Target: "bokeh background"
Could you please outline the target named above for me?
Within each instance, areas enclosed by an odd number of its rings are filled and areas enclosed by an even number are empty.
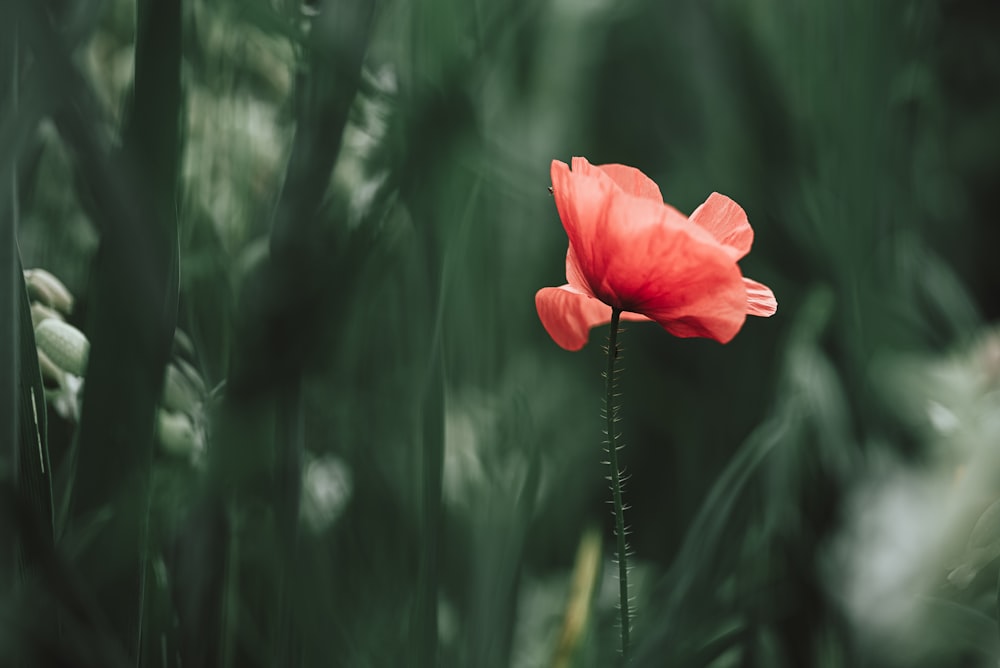
[[[563,283],[566,239],[547,188],[551,159],[634,165],[659,183],[667,202],[688,213],[715,190],[745,207],[757,237],[742,270],[773,288],[780,308],[772,319],[751,318],[731,344],[674,339],[653,324],[626,327],[621,385],[634,612],[632,666],[995,666],[1000,657],[997,610],[1000,492],[1000,269],[995,256],[1000,166],[1000,6],[987,0],[706,0],[380,0],[106,0],[102,2],[7,0],[0,11],[0,140],[3,366],[0,663],[19,666],[610,666],[618,662],[613,537],[602,451],[603,331],[581,353],[564,352],[547,337],[533,309],[536,289]],[[82,387],[39,375],[20,266],[45,268],[75,296],[68,319],[92,344]],[[188,400],[165,416],[170,369],[184,369]],[[30,408],[46,386],[47,418]]]

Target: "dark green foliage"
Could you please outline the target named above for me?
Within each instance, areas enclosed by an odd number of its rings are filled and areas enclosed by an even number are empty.
[[[548,339],[534,312],[534,292],[563,281],[566,241],[547,188],[550,160],[576,156],[637,166],[658,182],[668,202],[687,214],[714,190],[733,196],[747,211],[757,238],[742,270],[775,289],[780,309],[772,319],[751,318],[732,344],[673,339],[654,325],[628,323],[622,335],[621,416],[635,615],[632,666],[928,666],[997,663],[996,546],[969,541],[977,520],[1000,495],[1000,458],[995,455],[1000,378],[995,261],[996,173],[1000,173],[999,16],[989,1],[565,1],[403,0],[109,0],[103,3],[0,1],[0,600],[0,664],[99,666],[548,666],[566,624],[573,556],[587,527],[601,526],[604,560],[571,653],[574,667],[614,666],[618,642],[613,527],[608,511],[600,418],[604,330],[579,353],[565,353]],[[77,297],[70,321],[90,338],[91,352],[78,419],[44,396],[20,262],[57,274]],[[169,408],[163,385],[170,364],[196,377],[187,413]]]

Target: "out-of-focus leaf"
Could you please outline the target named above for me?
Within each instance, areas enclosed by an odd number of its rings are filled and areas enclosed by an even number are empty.
[[[0,517],[0,540],[4,545],[0,554],[0,591],[12,602],[24,592],[23,581],[39,577],[39,566],[34,554],[23,549],[20,525],[31,524],[45,546],[51,548],[53,540],[52,470],[48,452],[45,394],[40,374],[27,291],[18,250],[16,234],[19,223],[18,151],[5,152],[0,162],[0,259],[0,414],[0,482],[17,490],[21,503],[5,497],[0,503],[12,503]],[[22,50],[17,31],[18,21],[0,11],[0,20],[6,24],[0,30],[0,97],[0,117],[7,121],[17,119],[31,120],[33,109],[21,109],[20,86]],[[44,610],[23,621],[41,633],[56,631],[51,610]],[[27,656],[14,652],[20,661]]]
[[[93,106],[72,108],[58,119],[61,133],[74,150],[79,177],[92,195],[91,213],[101,232],[101,244],[93,266],[90,318],[86,328],[92,344],[79,429],[72,503],[73,526],[85,524],[92,515],[113,507],[114,514],[80,558],[79,566],[98,593],[98,597],[129,657],[139,658],[143,625],[141,587],[147,564],[146,526],[155,411],[162,387],[164,368],[175,328],[177,296],[177,241],[174,203],[179,149],[181,1],[143,2],[138,6],[138,29],[132,98],[121,152],[113,153],[101,134]],[[72,71],[73,65],[63,61],[59,65]]]
[[[960,561],[951,571],[948,575],[948,580],[958,587],[967,587],[982,568],[995,559],[1000,555],[1000,501],[995,501],[982,513],[974,526],[965,551]]]

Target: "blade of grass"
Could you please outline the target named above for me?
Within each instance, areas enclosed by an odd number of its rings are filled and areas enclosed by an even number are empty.
[[[73,490],[71,520],[78,527],[104,508],[114,508],[116,512],[80,558],[79,570],[95,587],[99,600],[128,655],[137,660],[141,650],[142,605],[154,417],[176,318],[177,282],[177,248],[174,198],[180,137],[178,125],[180,98],[180,1],[152,2],[139,2],[133,90],[121,154],[111,154],[96,132],[95,107],[74,106],[57,117],[57,125],[76,154],[78,175],[93,196],[91,211],[102,235],[92,278],[92,310],[87,328],[92,344],[77,442],[76,477]]]
[[[1,146],[5,161],[10,163],[0,188],[6,192],[4,207],[0,212],[0,431],[0,479],[14,479],[19,466],[18,416],[17,411],[19,393],[19,321],[21,313],[19,308],[16,251],[16,231],[18,212],[16,153],[8,153],[5,146]],[[0,57],[0,90],[7,102],[3,106],[4,115],[17,112],[18,68],[16,25],[5,22]],[[0,552],[0,590],[6,598],[13,593],[17,579],[17,544],[12,527],[0,523],[0,542],[4,546]]]
[[[441,355],[441,339],[436,337],[431,348],[430,371],[424,389],[422,405],[422,454],[421,458],[422,498],[422,535],[419,571],[415,603],[412,619],[414,634],[413,642],[416,650],[414,666],[437,666],[437,653],[438,633],[437,616],[439,567],[438,560],[438,547],[441,535],[442,489],[444,458],[444,376]]]
[[[0,477],[10,481],[23,499],[21,520],[32,523],[45,546],[51,547],[53,539],[51,473],[47,448],[44,394],[39,370],[27,293],[18,251],[17,235],[20,213],[18,189],[18,150],[4,146],[5,178],[0,186],[5,192],[3,208],[0,212],[0,322],[0,424],[6,429],[0,440],[8,445],[0,453]],[[37,577],[38,563],[23,551],[17,519],[11,522],[0,521],[5,547],[0,558],[0,576],[9,601],[16,601],[26,575]],[[0,89],[9,90],[3,110],[5,119],[20,116],[30,121],[31,113],[23,114],[20,105],[20,43],[17,33],[17,21],[5,22],[4,48],[0,60]],[[24,623],[32,623],[41,634],[55,632],[55,615],[49,610],[47,615],[31,616]],[[15,648],[15,655],[7,657],[15,666],[27,658]]]
[[[0,524],[7,522],[15,528],[27,563],[35,564],[45,589],[59,604],[64,640],[51,631],[39,640],[52,645],[61,645],[58,651],[75,649],[75,658],[79,665],[121,668],[130,664],[97,600],[81,580],[75,568],[71,566],[63,555],[56,551],[43,525],[38,522],[29,500],[9,481],[0,481]],[[56,617],[54,613],[48,623],[55,624]],[[90,657],[91,661],[83,661],[84,656]]]
[[[210,494],[220,493],[232,526],[229,549],[214,555],[218,560],[229,554],[228,577],[224,592],[204,590],[202,597],[224,596],[222,661],[231,662],[242,656],[237,625],[229,615],[247,600],[254,600],[253,619],[267,621],[261,628],[264,647],[271,646],[274,665],[293,666],[300,663],[289,583],[295,579],[298,514],[303,450],[301,377],[321,348],[336,344],[337,328],[343,325],[332,316],[341,314],[355,270],[366,256],[362,241],[348,249],[337,242],[344,234],[331,228],[321,211],[357,87],[374,17],[374,4],[366,0],[330,2],[310,24],[303,67],[296,80],[296,128],[282,191],[273,214],[269,254],[245,281],[237,311],[231,363],[216,439],[210,452]],[[244,583],[239,545],[241,526],[254,533],[264,529],[237,523],[244,505],[253,501],[263,501],[276,509],[277,560],[262,582]],[[268,428],[251,432],[240,426],[252,415],[275,416]],[[242,597],[242,587],[253,588],[255,596]],[[261,500],[260,480],[268,481]]]
[[[414,604],[411,611],[410,644],[417,649],[410,664],[417,666],[438,666],[438,632],[439,544],[441,539],[442,491],[444,454],[445,366],[444,344],[447,338],[445,310],[459,256],[466,250],[468,236],[480,190],[479,176],[466,168],[465,141],[473,129],[472,109],[460,90],[439,89],[427,82],[440,75],[434,62],[441,54],[431,53],[441,46],[428,44],[423,39],[426,35],[412,35],[411,66],[421,63],[404,81],[404,97],[409,105],[406,132],[408,144],[400,151],[404,157],[395,174],[402,198],[410,211],[419,242],[417,249],[431,299],[429,309],[431,317],[415,325],[426,338],[427,363],[419,387],[421,481],[420,558]],[[426,21],[434,11],[430,3],[417,21]],[[436,155],[433,166],[427,164],[426,155]]]
[[[279,468],[276,472],[277,496],[279,500],[277,522],[279,541],[278,551],[284,568],[277,579],[277,603],[278,639],[274,646],[274,664],[291,667],[300,665],[301,657],[296,636],[294,582],[298,550],[299,503],[301,494],[302,461],[305,449],[302,394],[301,385],[296,385],[280,398],[277,415],[278,428],[284,431],[277,435],[277,442],[284,456],[278,458]]]
[[[18,398],[19,402],[18,443],[19,453],[18,484],[21,494],[25,496],[41,535],[52,545],[54,538],[54,526],[52,486],[52,469],[49,457],[45,397],[35,344],[28,296],[21,271],[19,258],[17,258],[17,270],[19,281],[19,311],[17,320],[19,329],[19,377]],[[27,568],[33,566],[26,559],[23,565]]]
[[[781,373],[787,399],[776,405],[771,416],[749,435],[714,482],[686,532],[679,551],[666,575],[657,586],[656,599],[664,601],[655,612],[659,629],[655,637],[649,637],[635,657],[637,665],[652,665],[654,658],[676,649],[685,641],[683,623],[695,596],[717,572],[719,557],[728,550],[727,533],[739,511],[739,502],[747,495],[753,481],[762,474],[765,463],[774,461],[774,452],[786,444],[799,442],[805,424],[837,410],[837,402],[831,397],[824,400],[822,410],[816,406],[814,396],[820,391],[825,398],[835,380],[818,371],[806,374],[808,385],[804,388],[802,382],[803,357],[821,356],[817,342],[829,324],[832,307],[830,295],[826,290],[816,289],[799,313],[789,338],[789,351]],[[824,424],[824,433],[835,432],[836,419]]]

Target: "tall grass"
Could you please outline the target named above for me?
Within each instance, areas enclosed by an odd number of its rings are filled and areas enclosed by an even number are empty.
[[[547,187],[549,162],[574,155],[637,166],[660,183],[667,201],[688,213],[714,189],[743,204],[757,235],[744,271],[774,288],[780,307],[774,319],[750,321],[731,344],[672,339],[654,325],[628,324],[623,417],[635,597],[632,666],[974,666],[998,661],[995,529],[987,509],[997,497],[996,423],[996,269],[990,253],[1000,139],[995,33],[1000,17],[988,2],[633,2],[176,0],[71,4],[12,0],[0,6],[0,543],[0,664],[20,666],[608,666],[617,662],[617,582],[602,466],[600,345],[570,355],[551,343],[534,314],[534,290],[561,281],[565,239]],[[54,385],[35,353],[30,293],[21,268],[44,267],[76,296],[69,322],[88,337],[92,348],[80,396]]]

